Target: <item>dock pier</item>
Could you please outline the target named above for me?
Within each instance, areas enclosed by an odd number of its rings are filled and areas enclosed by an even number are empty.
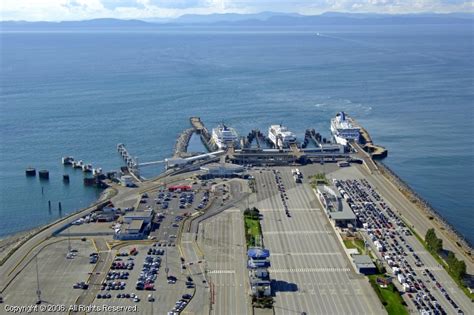
[[[203,122],[201,121],[200,117],[190,117],[190,122],[196,133],[200,135],[202,141],[208,151],[211,152],[215,151],[217,149],[215,145],[213,144],[211,140],[211,136],[208,130],[205,126]]]
[[[128,169],[130,173],[139,179],[140,178],[139,165],[137,159],[131,156],[127,150],[124,144],[121,143],[117,145],[117,150],[122,157],[127,166]]]
[[[313,142],[317,147],[320,147],[321,146],[322,138],[320,134],[318,133],[316,133],[315,129],[306,129],[305,133],[305,137],[304,144],[306,144],[305,147],[309,141]]]
[[[350,119],[352,123],[360,128],[360,145],[364,151],[368,153],[372,159],[382,159],[388,156],[388,150],[385,148],[379,145],[374,144],[372,140],[370,135],[366,129],[359,124],[353,119],[352,118]]]
[[[265,148],[265,144],[270,145],[267,138],[265,137],[261,131],[257,129],[253,129],[249,134],[247,137],[247,143],[248,143],[247,147],[251,147],[251,143],[255,140],[257,149],[261,149]]]

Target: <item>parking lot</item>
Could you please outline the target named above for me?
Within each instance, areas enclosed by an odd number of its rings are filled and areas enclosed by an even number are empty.
[[[295,183],[290,167],[281,167],[268,170],[258,170],[255,174],[257,189],[257,206],[263,216],[261,223],[265,247],[270,250],[272,289],[275,294],[275,314],[300,314],[304,311],[308,314],[381,314],[386,313],[374,292],[365,278],[354,273],[346,256],[316,198],[308,182],[308,176],[322,171],[322,168],[335,170],[338,166],[328,165],[312,165],[300,168],[303,174],[303,183]],[[289,217],[286,212],[288,208]]]
[[[222,213],[201,223],[201,233],[199,239],[199,244],[203,251],[206,258],[207,275],[211,287],[212,305],[211,314],[217,314],[242,315],[251,313],[248,282],[248,272],[246,268],[246,245],[243,226],[243,218],[241,210],[237,208],[230,208]]]
[[[36,265],[38,272],[39,285],[41,292],[41,298],[43,304],[62,305],[73,305],[78,297],[82,292],[82,289],[74,289],[72,286],[78,282],[87,282],[94,266],[89,263],[89,253],[94,252],[94,247],[90,241],[82,241],[75,239],[70,239],[70,245],[74,251],[74,258],[66,258],[68,251],[69,244],[67,239],[57,239],[52,243],[43,248],[39,253],[36,259],[31,260],[22,272],[15,278],[11,284],[3,294],[4,301],[10,305],[34,305],[37,300],[36,289],[37,291],[37,278]]]
[[[424,248],[399,217],[395,208],[387,203],[365,179],[340,179],[335,182],[336,186],[350,196],[349,203],[359,220],[364,224],[363,229],[367,241],[384,264],[393,277],[393,281],[398,287],[400,291],[405,292],[403,296],[412,311],[427,314],[450,314],[455,313],[460,314],[467,313],[472,304],[466,296],[459,290],[454,282],[447,273]]]
[[[192,182],[186,182],[180,186],[189,186],[193,188],[189,191],[179,190],[172,192],[164,188],[143,195],[139,204],[138,210],[153,209],[155,212],[154,224],[150,234],[150,238],[175,247],[179,227],[181,223],[186,217],[191,215],[197,211],[203,209],[209,201],[209,186],[201,186],[197,181],[193,186]]]
[[[135,246],[131,245],[119,249],[112,268],[108,273],[109,280],[105,280],[93,303],[95,305],[103,305],[103,304],[116,306],[137,305],[138,312],[141,314],[166,314],[176,306],[175,303],[181,299],[184,295],[192,293],[192,289],[186,288],[187,276],[181,272],[180,264],[181,264],[178,251],[175,247],[164,247],[156,245],[143,245]],[[134,247],[137,251],[137,255],[129,254]],[[175,279],[175,281],[168,281],[167,275]],[[138,283],[143,283],[143,286],[137,286]],[[130,264],[133,264],[133,268],[129,269]],[[168,267],[168,274],[166,271]]]

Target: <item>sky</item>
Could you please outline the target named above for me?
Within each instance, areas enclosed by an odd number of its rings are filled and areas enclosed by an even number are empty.
[[[457,0],[0,0],[0,20],[52,21],[81,20],[99,18],[142,19],[159,18],[174,18],[186,14],[237,13],[256,13],[266,11],[296,13],[311,15],[321,14],[328,11],[357,13],[359,12],[388,13],[392,14],[430,12],[444,13],[457,12],[473,12],[474,6],[473,1]]]

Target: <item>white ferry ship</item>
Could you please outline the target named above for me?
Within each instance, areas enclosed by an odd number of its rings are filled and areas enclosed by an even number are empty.
[[[331,119],[331,131],[333,135],[336,142],[342,145],[347,145],[348,141],[354,141],[358,142],[360,137],[360,128],[352,125],[352,124],[344,112],[338,112],[336,117]]]
[[[213,142],[217,145],[219,149],[228,148],[226,147],[230,144],[234,144],[234,147],[238,147],[239,138],[237,133],[234,129],[223,124],[220,124],[218,127],[213,129],[212,132],[212,138]]]
[[[296,142],[296,138],[294,134],[290,131],[285,126],[281,125],[271,125],[269,129],[268,136],[269,138],[276,147],[279,148],[287,147],[291,144]]]

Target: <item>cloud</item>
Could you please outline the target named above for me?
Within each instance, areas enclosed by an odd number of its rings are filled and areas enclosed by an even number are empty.
[[[101,0],[101,2],[104,8],[109,10],[113,10],[117,8],[123,7],[124,8],[136,8],[143,9],[145,8],[144,4],[139,1],[133,0]]]
[[[329,11],[350,12],[401,13],[436,12],[442,13],[453,12],[473,12],[473,6],[471,1],[459,0],[312,0],[179,0],[0,0],[0,20],[28,20],[32,21],[41,20],[49,21],[90,19],[107,17],[124,18],[142,18],[175,17],[185,14],[238,13],[255,13],[264,11],[285,12],[294,12],[302,14],[318,14]]]

